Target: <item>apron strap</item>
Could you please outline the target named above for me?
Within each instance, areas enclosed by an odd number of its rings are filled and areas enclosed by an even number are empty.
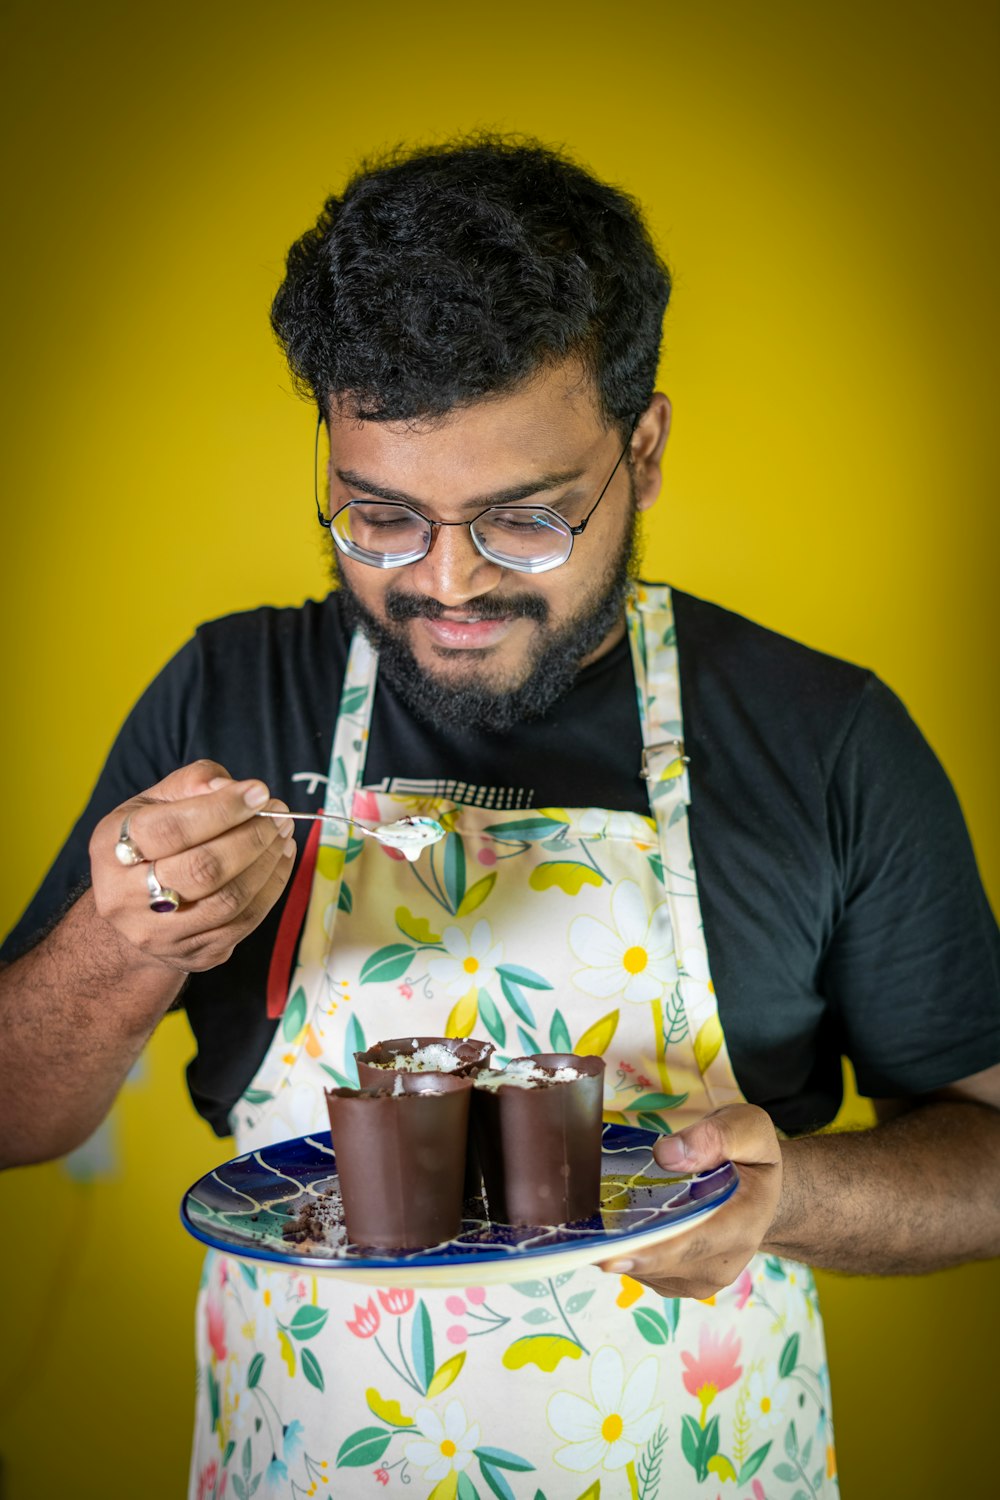
[[[299,866],[295,873],[285,902],[269,964],[266,990],[268,1019],[279,1019],[284,1012],[289,995],[291,971],[308,904],[319,847],[322,822],[318,820],[312,824]]]

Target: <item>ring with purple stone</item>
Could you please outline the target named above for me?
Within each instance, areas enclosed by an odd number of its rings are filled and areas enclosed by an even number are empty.
[[[150,897],[149,904],[150,910],[156,913],[171,913],[177,910],[181,903],[181,898],[176,891],[162,886],[155,874],[155,861],[149,864],[146,876],[146,882]]]
[[[114,852],[117,859],[123,866],[133,866],[146,860],[130,836],[130,813],[124,819],[118,841],[114,847]]]

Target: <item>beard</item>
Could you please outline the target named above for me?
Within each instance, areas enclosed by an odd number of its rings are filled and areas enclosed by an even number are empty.
[[[408,592],[400,585],[389,589],[384,597],[385,620],[378,619],[362,604],[341,569],[339,552],[333,551],[334,574],[347,625],[361,628],[379,653],[379,671],[414,717],[448,729],[480,729],[502,734],[523,721],[541,718],[571,689],[584,659],[593,654],[620,620],[630,582],[638,574],[638,514],[633,497],[626,526],[619,547],[601,577],[582,595],[572,616],[554,628],[546,628],[551,610],[545,596],[534,593],[487,594],[468,602],[468,609],[481,619],[524,618],[536,621],[539,626],[520,681],[509,686],[498,685],[486,666],[462,675],[437,676],[418,663],[401,626],[415,618],[440,618],[444,607],[431,597]],[[468,655],[467,651],[439,649],[441,659],[456,661]]]

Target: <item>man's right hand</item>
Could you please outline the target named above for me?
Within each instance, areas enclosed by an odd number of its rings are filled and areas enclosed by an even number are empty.
[[[288,812],[286,804],[270,798],[267,787],[258,780],[234,781],[222,766],[204,759],[177,770],[144,793],[118,807],[97,825],[90,841],[93,896],[98,914],[124,938],[150,966],[163,965],[184,973],[209,969],[225,962],[237,944],[259,924],[280,895],[293,869],[295,848],[292,819],[258,818],[259,810]],[[182,903],[174,913],[151,912],[146,876],[152,860],[161,886],[177,891]],[[146,863],[123,867],[114,852],[126,816],[130,816],[130,837]]]

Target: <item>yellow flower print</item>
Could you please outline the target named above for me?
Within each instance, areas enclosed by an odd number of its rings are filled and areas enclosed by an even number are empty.
[[[496,981],[496,965],[502,961],[503,949],[501,942],[494,944],[489,922],[482,918],[474,926],[469,936],[458,926],[447,927],[443,932],[442,941],[446,951],[445,957],[436,955],[429,960],[428,968],[431,978],[444,985],[448,996],[455,999],[464,995],[472,988],[486,988]]]
[[[554,1457],[561,1466],[576,1473],[583,1473],[599,1465],[607,1471],[619,1471],[634,1462],[640,1448],[652,1435],[660,1421],[660,1407],[652,1405],[658,1376],[657,1361],[654,1355],[640,1361],[626,1382],[622,1356],[615,1347],[607,1346],[598,1351],[592,1362],[590,1376],[592,1403],[569,1392],[556,1392],[548,1403],[547,1414],[550,1427],[567,1444],[555,1452]]]
[[[451,1473],[463,1471],[471,1461],[480,1436],[479,1423],[468,1424],[464,1409],[459,1401],[453,1400],[447,1405],[443,1420],[428,1406],[415,1411],[414,1422],[422,1436],[407,1442],[404,1449],[406,1459],[424,1469],[424,1479],[434,1484]]]
[[[672,931],[667,904],[662,903],[649,912],[638,883],[625,879],[616,886],[611,900],[612,928],[588,915],[577,917],[570,926],[569,943],[573,953],[587,966],[573,974],[573,983],[587,994],[603,1000],[619,994],[626,1000],[639,1003],[662,1000],[666,987],[677,978]]]

